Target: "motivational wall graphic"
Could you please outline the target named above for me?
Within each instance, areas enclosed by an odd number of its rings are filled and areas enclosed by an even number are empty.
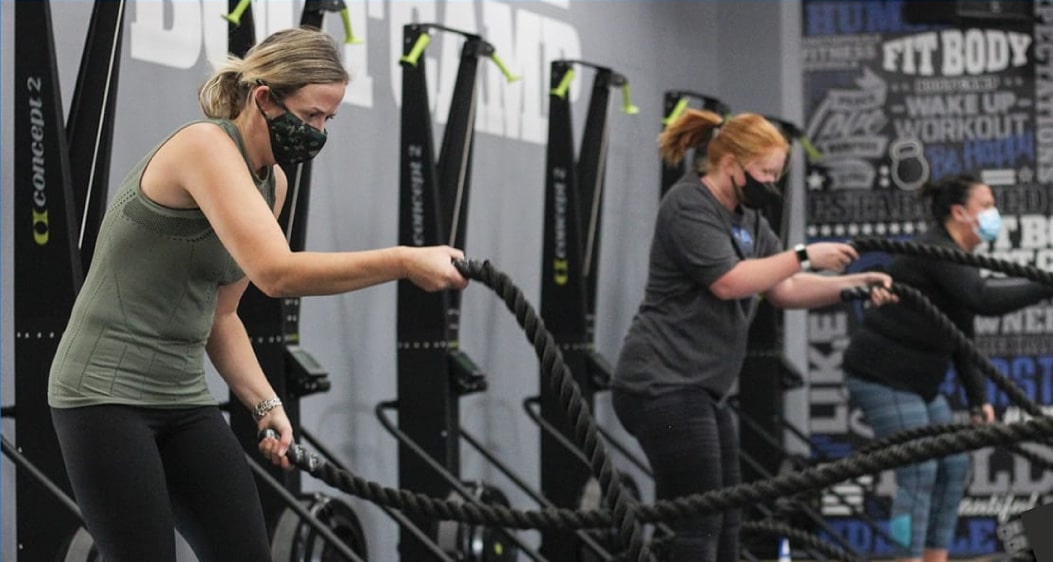
[[[961,173],[972,173],[993,187],[1004,227],[998,239],[979,250],[991,256],[1048,270],[1053,269],[1053,222],[1050,218],[1050,188],[1053,184],[1053,1],[1034,2],[1034,18],[985,17],[922,23],[908,16],[909,5],[899,1],[804,1],[803,6],[803,52],[806,135],[818,151],[806,168],[806,236],[811,241],[877,236],[908,240],[927,227],[928,211],[916,194],[926,181]],[[971,452],[971,474],[952,551],[955,556],[983,555],[1013,548],[1003,525],[1017,514],[1048,502],[1053,485],[1053,474],[999,448]],[[817,459],[843,458],[873,436],[872,432],[844,391],[841,358],[861,308],[841,306],[810,312],[808,319],[808,377],[813,456]],[[1006,316],[977,318],[975,328],[978,347],[1036,403],[1053,404],[1053,306],[1046,302]],[[893,556],[899,551],[867,518],[887,529],[890,503],[895,490],[894,474],[890,471],[839,484],[822,495],[823,513],[859,552]],[[964,395],[952,368],[942,388],[963,421],[968,418]],[[988,397],[1003,421],[1017,421],[1024,416],[989,382]],[[882,268],[892,257],[868,253],[854,266],[855,270]],[[1027,443],[1025,448],[1052,459],[1050,448]]]

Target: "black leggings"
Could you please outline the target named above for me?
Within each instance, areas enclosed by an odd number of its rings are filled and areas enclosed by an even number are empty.
[[[118,405],[105,405],[64,409],[52,408],[52,417],[74,494],[99,553],[106,562],[176,562],[174,528],[179,530],[201,562],[266,562],[271,560],[269,543],[258,493],[241,446],[217,407],[198,407],[187,409],[152,409]]]
[[[655,494],[657,499],[670,499],[738,484],[741,480],[738,456],[738,436],[733,413],[704,390],[679,390],[656,397],[637,395],[615,389],[612,396],[614,410],[622,425],[637,439],[648,459],[655,477]],[[670,548],[670,562],[739,562],[740,509],[730,509],[696,518],[676,520],[670,524],[676,535]]]

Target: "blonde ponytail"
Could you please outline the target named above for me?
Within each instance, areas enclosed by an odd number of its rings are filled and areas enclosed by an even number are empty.
[[[244,61],[236,56],[229,56],[226,60],[201,87],[198,94],[199,103],[205,115],[210,118],[217,119],[233,119],[237,117],[245,103],[253,84],[242,82],[242,68]]]

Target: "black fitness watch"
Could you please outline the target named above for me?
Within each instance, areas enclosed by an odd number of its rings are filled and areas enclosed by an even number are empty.
[[[794,250],[802,271],[811,271],[811,265],[805,244],[801,243],[794,246]]]

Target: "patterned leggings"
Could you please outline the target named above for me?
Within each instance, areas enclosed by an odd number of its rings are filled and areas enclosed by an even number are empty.
[[[958,508],[964,493],[970,461],[966,454],[956,454],[895,469],[897,489],[892,505],[890,527],[890,534],[905,546],[910,557],[919,558],[925,549],[948,549],[952,541],[958,518]],[[861,408],[866,420],[874,430],[877,439],[905,430],[924,426],[952,423],[952,415],[946,399],[941,395],[927,403],[916,393],[894,389],[879,383],[861,379],[848,375],[844,381],[853,402]]]

